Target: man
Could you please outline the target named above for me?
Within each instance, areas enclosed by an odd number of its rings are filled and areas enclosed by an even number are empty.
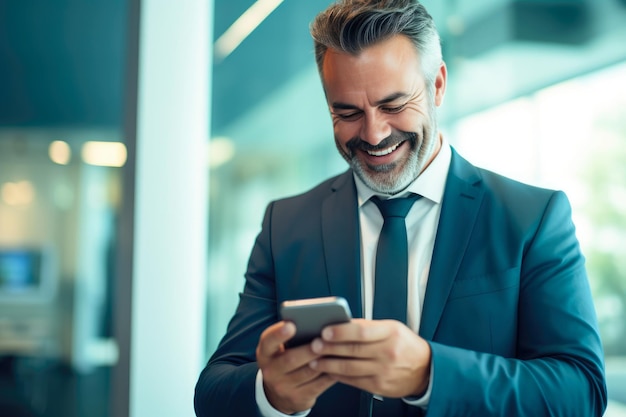
[[[321,13],[312,24],[317,64],[332,117],[336,146],[351,168],[302,195],[270,203],[250,259],[240,303],[225,336],[200,377],[196,389],[195,404],[197,416],[412,416],[601,416],[606,406],[602,351],[584,265],[572,223],[569,203],[562,193],[527,186],[470,165],[455,152],[438,131],[435,108],[443,102],[447,76],[434,23],[422,5],[412,0],[344,0]],[[379,319],[375,309],[384,308],[376,295],[389,278],[385,272],[376,273],[377,243],[387,220],[380,200],[402,198],[412,195],[422,196],[410,208],[406,218],[408,261],[403,279],[406,293],[397,292],[396,299],[406,314],[398,320]],[[279,321],[278,306],[282,301],[333,295],[346,297],[357,318],[346,324],[330,326],[312,343],[288,349],[284,345],[296,332],[293,323]]]

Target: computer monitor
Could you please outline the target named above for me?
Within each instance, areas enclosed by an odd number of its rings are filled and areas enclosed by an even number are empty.
[[[12,248],[0,247],[0,302],[4,304],[21,303],[46,303],[52,300],[55,294],[56,284],[55,264],[51,250],[46,248]]]

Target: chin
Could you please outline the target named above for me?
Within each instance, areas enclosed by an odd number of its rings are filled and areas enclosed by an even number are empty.
[[[409,167],[405,167],[398,172],[373,172],[370,170],[364,170],[361,165],[353,164],[353,169],[364,183],[371,189],[376,192],[392,195],[401,192],[407,188],[416,177],[415,170]]]

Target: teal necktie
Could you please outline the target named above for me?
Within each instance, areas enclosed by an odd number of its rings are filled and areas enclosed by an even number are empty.
[[[413,195],[409,197],[383,200],[373,196],[372,201],[376,204],[384,219],[384,223],[379,238],[376,255],[375,274],[375,286],[373,312],[373,319],[394,319],[406,323],[407,319],[408,246],[405,219],[413,204],[421,196]]]

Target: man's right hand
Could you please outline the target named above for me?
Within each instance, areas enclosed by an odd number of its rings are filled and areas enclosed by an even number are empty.
[[[257,363],[262,372],[264,388],[267,399],[276,410],[286,414],[291,414],[312,408],[317,398],[321,394],[336,382],[327,375],[316,371],[309,366],[310,362],[320,357],[311,350],[310,343],[295,348],[285,349],[284,343],[295,335],[295,325],[290,322],[281,321],[267,328],[261,335],[256,351]]]

